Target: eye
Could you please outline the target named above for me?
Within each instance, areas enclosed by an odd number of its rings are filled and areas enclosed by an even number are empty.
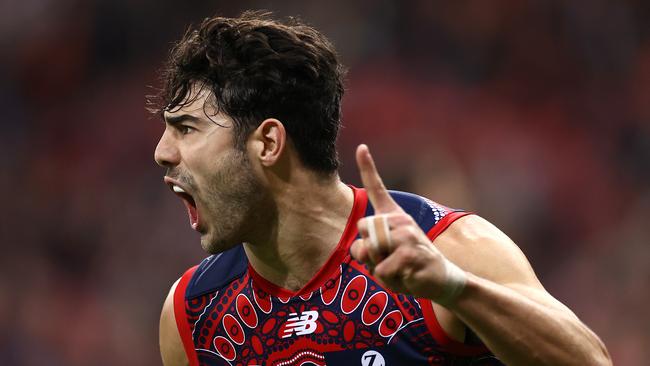
[[[177,129],[182,135],[186,135],[196,131],[196,129],[190,126],[184,125],[178,125]]]

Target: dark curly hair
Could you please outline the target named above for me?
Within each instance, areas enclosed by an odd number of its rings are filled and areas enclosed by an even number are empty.
[[[339,163],[335,144],[340,124],[341,99],[344,93],[343,82],[345,70],[340,62],[332,44],[318,31],[294,18],[290,18],[284,23],[271,19],[271,13],[247,11],[237,18],[214,17],[205,19],[197,28],[190,27],[181,40],[174,45],[162,73],[163,86],[157,98],[155,112],[160,113],[180,108],[193,101],[189,96],[194,84],[209,89],[212,95],[211,101],[219,111],[223,112],[234,120],[234,134],[237,148],[243,149],[248,136],[265,118],[276,118],[282,122],[304,165],[318,172],[329,173],[336,171]]]

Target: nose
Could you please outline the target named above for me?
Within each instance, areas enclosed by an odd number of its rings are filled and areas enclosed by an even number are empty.
[[[167,168],[175,166],[180,163],[180,153],[178,149],[173,140],[173,138],[167,129],[166,129],[156,147],[154,154],[154,158],[157,164],[163,167],[167,167]]]

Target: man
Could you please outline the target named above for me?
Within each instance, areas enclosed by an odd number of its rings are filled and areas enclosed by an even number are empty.
[[[185,202],[192,228],[201,234],[201,246],[212,255],[188,271],[173,285],[161,311],[160,344],[164,365],[466,365],[608,365],[612,363],[602,342],[568,309],[545,291],[522,253],[508,237],[481,217],[445,207],[413,194],[386,191],[367,146],[360,144],[355,155],[365,190],[343,184],[337,174],[338,161],[335,146],[340,121],[343,69],[331,44],[315,30],[294,20],[285,25],[259,13],[246,13],[235,19],[212,17],[187,34],[172,50],[165,74],[166,85],[162,93],[166,128],[155,151],[156,162],[167,169],[165,183]]]

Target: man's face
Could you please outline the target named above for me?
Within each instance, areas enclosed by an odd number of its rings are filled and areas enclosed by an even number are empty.
[[[166,128],[155,150],[155,161],[167,169],[165,181],[175,193],[181,197],[187,208],[191,227],[201,234],[201,245],[208,253],[216,253],[224,251],[245,240],[245,235],[260,208],[264,196],[262,184],[255,176],[246,152],[238,149],[234,146],[233,124],[232,119],[222,113],[217,113],[210,100],[210,94],[206,91],[198,91],[199,95],[194,101],[180,109],[165,113]]]

